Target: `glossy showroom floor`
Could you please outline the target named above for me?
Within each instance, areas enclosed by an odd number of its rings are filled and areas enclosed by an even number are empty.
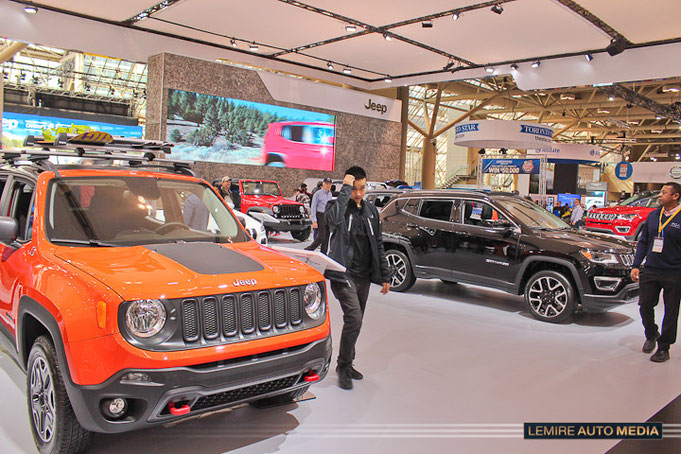
[[[489,453],[605,453],[617,444],[618,440],[572,441],[534,441],[522,439],[522,422],[645,422],[681,394],[681,345],[671,349],[672,360],[664,364],[652,364],[640,350],[643,339],[636,305],[630,305],[600,316],[580,314],[572,324],[556,325],[536,321],[523,309],[521,297],[475,287],[420,280],[409,293],[382,295],[373,287],[358,348],[357,367],[367,376],[351,392],[337,388],[335,371],[311,390],[317,399],[260,411],[248,406],[166,426],[119,435],[97,435],[91,453],[150,452],[211,454],[228,453],[368,453],[372,452]],[[4,352],[0,352],[0,451],[4,454],[35,452],[29,430],[22,373]],[[658,452],[681,452],[681,438],[634,445],[619,444],[611,453]],[[338,344],[342,315],[337,301],[330,298],[334,343]],[[299,247],[305,246],[281,237],[272,242]],[[681,422],[677,408],[677,418],[665,422]]]

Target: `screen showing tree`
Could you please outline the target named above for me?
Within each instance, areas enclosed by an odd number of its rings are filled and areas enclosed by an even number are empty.
[[[335,116],[321,113],[171,89],[168,94],[167,123],[167,140],[174,143],[172,158],[238,164],[261,165],[330,171],[334,170],[335,154]]]

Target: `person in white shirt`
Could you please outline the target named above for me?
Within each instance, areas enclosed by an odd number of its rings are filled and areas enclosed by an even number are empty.
[[[584,214],[584,207],[578,202],[580,201],[575,201],[575,203],[571,213],[571,217],[570,222],[573,227],[577,229],[581,227],[582,222],[582,218]]]

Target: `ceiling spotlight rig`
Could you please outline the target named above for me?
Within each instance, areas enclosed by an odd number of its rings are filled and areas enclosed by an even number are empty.
[[[511,69],[515,71],[517,71],[519,67],[517,63],[512,63],[510,66]]]
[[[133,24],[147,18],[154,14],[171,6],[180,0],[164,0],[148,8],[124,22],[129,25]]]
[[[593,57],[591,53],[587,53],[586,55],[585,53],[585,57],[587,61],[587,62],[591,62],[593,59]]]
[[[462,16],[462,13],[456,13],[456,12],[452,14],[452,19],[456,21],[457,20]]]
[[[330,70],[334,70],[334,67],[332,63],[331,62],[327,62],[327,68]]]
[[[537,68],[541,65],[541,61],[537,60],[535,61],[531,64],[532,69],[533,68]]]
[[[429,20],[430,21],[423,21],[421,24],[423,29],[424,28],[433,28],[433,22]]]
[[[456,63],[454,59],[449,59],[448,63],[444,65],[442,69],[445,71],[450,70]]]
[[[491,7],[491,11],[497,14],[501,15],[503,12],[503,8],[501,4],[496,4]]]

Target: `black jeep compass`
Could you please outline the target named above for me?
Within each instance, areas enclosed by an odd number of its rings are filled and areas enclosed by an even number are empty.
[[[613,307],[633,301],[638,297],[638,284],[631,281],[629,275],[634,253],[633,243],[576,230],[536,204],[508,193],[454,190],[409,192],[395,197],[381,212],[386,257],[391,268],[391,285],[393,290],[406,292],[414,283],[416,278],[439,278],[444,281],[481,285],[524,295],[527,307],[536,318],[546,321],[559,322],[569,319],[580,304],[584,312],[604,312]]]

